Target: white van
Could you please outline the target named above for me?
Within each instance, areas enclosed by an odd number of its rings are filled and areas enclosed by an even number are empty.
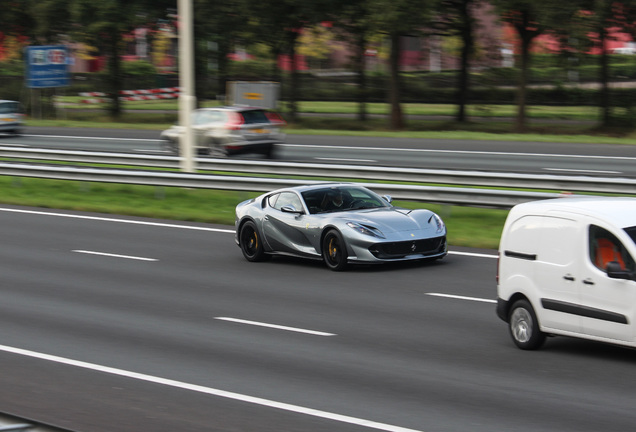
[[[497,315],[508,324],[513,341],[520,349],[535,349],[541,346],[547,335],[564,335],[636,347],[636,283],[635,279],[636,235],[636,198],[584,197],[573,197],[538,201],[521,204],[512,208],[505,223],[500,243],[497,277]]]

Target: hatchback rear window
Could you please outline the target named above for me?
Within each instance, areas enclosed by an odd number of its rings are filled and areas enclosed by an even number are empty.
[[[264,110],[250,110],[248,111],[242,111],[241,114],[243,116],[245,124],[264,123],[269,123],[269,120]]]

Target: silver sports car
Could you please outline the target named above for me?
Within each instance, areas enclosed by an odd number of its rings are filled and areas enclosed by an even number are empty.
[[[441,259],[447,254],[446,228],[441,218],[433,212],[423,209],[411,210],[394,207],[389,196],[381,197],[367,188],[353,184],[336,183],[291,187],[273,191],[236,205],[235,240],[248,261],[258,261],[266,259],[272,254],[289,255],[323,260],[330,269],[337,271],[342,270],[350,263],[380,263],[420,259]]]

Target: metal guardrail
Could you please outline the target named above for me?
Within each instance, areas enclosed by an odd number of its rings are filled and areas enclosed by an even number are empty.
[[[602,178],[596,177],[439,170],[351,165],[343,165],[226,159],[198,158],[196,162],[198,170],[250,174],[313,178],[334,178],[371,181],[368,185],[378,193],[391,195],[396,199],[457,205],[508,208],[521,202],[562,196],[562,191],[575,192],[635,194],[636,190],[636,180],[625,178]],[[321,182],[316,180],[291,179],[182,173],[161,171],[85,167],[8,162],[0,164],[0,175],[98,182],[108,182],[160,186],[217,189],[263,192],[282,187]],[[11,148],[0,147],[0,158],[8,158],[33,161],[51,161],[179,169],[179,157],[98,152]],[[556,192],[533,192],[505,189],[482,189],[484,187],[539,189],[551,190]],[[420,183],[441,184],[446,186],[424,186]],[[386,182],[415,183],[419,184],[390,184]],[[478,186],[482,188],[468,188],[462,186]]]
[[[36,426],[29,424],[11,424],[13,425],[0,426],[0,432],[9,432],[7,431],[20,432],[27,431],[34,428]]]

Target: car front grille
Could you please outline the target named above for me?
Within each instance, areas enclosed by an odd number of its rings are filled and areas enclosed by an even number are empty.
[[[414,240],[396,242],[378,243],[371,246],[369,250],[376,258],[383,259],[399,259],[411,255],[434,256],[444,252],[446,247],[446,237],[442,236],[428,239]]]

